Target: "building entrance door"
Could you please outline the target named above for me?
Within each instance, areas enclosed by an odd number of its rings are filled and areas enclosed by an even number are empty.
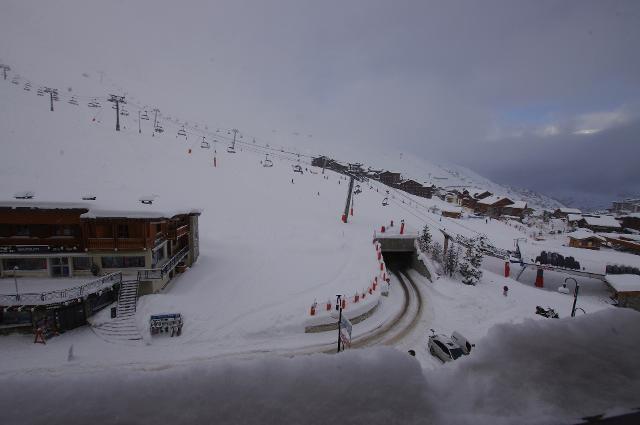
[[[57,258],[51,258],[51,272],[53,277],[69,277],[69,259],[66,257],[59,257]]]

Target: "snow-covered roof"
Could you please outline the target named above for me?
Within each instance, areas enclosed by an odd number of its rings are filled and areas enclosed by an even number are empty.
[[[500,201],[509,198],[502,196],[497,195],[494,195],[487,197],[478,201],[479,204],[490,205],[492,205]],[[510,206],[512,205],[507,205]]]
[[[611,275],[607,274],[605,278],[609,285],[614,288],[615,291],[620,292],[629,292],[640,291],[640,275],[628,274],[617,274]]]
[[[448,206],[444,206],[446,207],[442,207],[441,210],[443,212],[457,213],[461,213],[463,212],[463,208],[462,207]]]
[[[559,211],[566,214],[580,214],[582,213],[580,209],[572,208],[559,208]]]
[[[521,209],[526,209],[527,205],[527,202],[523,201],[516,201],[511,204],[507,206],[508,208]]]
[[[590,216],[584,216],[583,218],[588,225],[593,226],[606,227],[617,228],[621,228],[620,223],[612,216],[596,216],[598,217]]]
[[[602,236],[615,239],[627,240],[632,241],[636,241],[640,242],[640,235],[635,234],[631,234],[609,233],[598,233]]]
[[[94,200],[82,200],[78,201],[68,200],[62,200],[58,201],[52,200],[20,199],[0,200],[0,208],[22,208],[55,210],[74,209],[84,209],[88,211],[80,215],[83,218],[96,218],[100,217],[111,218],[121,217],[132,218],[169,218],[183,214],[200,214],[202,210],[178,205],[174,202],[163,201],[162,199],[153,202],[153,204],[144,204],[138,199],[129,199],[125,197],[117,202],[113,201],[109,202],[101,200],[99,193]],[[78,199],[83,198],[79,194]]]
[[[636,212],[632,213],[626,213],[620,216],[620,218],[640,218],[640,212]]]
[[[592,238],[597,239],[601,241],[602,241],[606,240],[604,238],[596,234],[592,231],[588,229],[587,229],[580,228],[575,231],[567,234],[567,236],[574,239],[581,240]]]
[[[568,214],[567,216],[567,220],[570,222],[578,221],[582,219],[584,217],[580,214]]]

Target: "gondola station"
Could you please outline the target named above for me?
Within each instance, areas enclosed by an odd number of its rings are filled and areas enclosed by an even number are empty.
[[[0,202],[0,332],[19,330],[30,331],[37,328],[61,331],[83,325],[88,317],[118,299],[120,289],[125,286],[134,287],[136,296],[157,292],[164,288],[174,276],[189,267],[197,260],[199,253],[198,218],[201,212],[197,209],[173,208],[160,202],[156,196],[146,196],[124,202],[101,202],[99,197],[91,194],[79,196],[77,201],[69,200],[63,202],[37,198],[33,192],[16,193],[12,199]],[[109,209],[110,205],[127,206],[128,209]]]

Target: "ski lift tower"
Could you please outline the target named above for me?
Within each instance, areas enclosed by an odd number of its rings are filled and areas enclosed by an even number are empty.
[[[5,81],[7,78],[7,71],[9,71],[11,70],[10,66],[4,64],[0,64],[0,67],[3,71],[3,76]]]
[[[120,124],[119,120],[120,112],[120,108],[119,110],[120,103],[125,104],[126,104],[125,97],[123,96],[119,96],[111,94],[110,93],[110,97],[107,101],[112,102],[115,104],[116,110],[116,131],[120,131]]]
[[[232,129],[231,132],[233,132],[233,139],[232,144],[231,146],[232,150],[236,150],[235,149],[236,138],[239,131],[238,129]]]
[[[354,183],[354,179],[353,175],[350,175],[350,180],[348,190],[347,198],[343,215],[342,214],[342,219],[343,223],[347,223],[348,221],[349,209],[351,205],[351,201]]]
[[[50,111],[54,112],[53,102],[58,100],[58,93],[57,89],[53,89],[48,87],[47,86],[44,90],[45,93],[49,93],[50,97]]]

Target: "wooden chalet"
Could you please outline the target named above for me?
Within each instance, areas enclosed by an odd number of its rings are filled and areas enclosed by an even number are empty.
[[[502,209],[506,206],[513,204],[512,200],[506,197],[498,196],[491,196],[482,199],[478,201],[476,207],[476,211],[493,217],[499,217],[502,213]]]
[[[617,218],[620,220],[622,227],[629,229],[640,230],[640,211],[635,213],[631,213],[623,215]]]
[[[380,182],[386,185],[391,186],[395,186],[401,183],[401,174],[388,171],[385,171],[379,174],[379,178]]]
[[[567,218],[569,214],[582,214],[581,210],[574,208],[566,208],[562,207],[564,208],[559,208],[554,211],[552,215],[556,218]]]
[[[581,220],[577,221],[577,225],[582,228],[586,228],[591,230],[595,232],[613,232],[621,230],[622,226],[613,216],[602,215],[604,216],[592,215],[583,215]]]
[[[104,210],[95,207],[92,201],[77,203],[9,201],[0,203],[0,277],[26,276],[33,277],[87,277],[117,272],[138,276],[141,270],[158,270],[179,253],[183,253],[184,261],[189,267],[199,256],[198,238],[198,221],[199,211],[186,209],[161,212],[154,210],[151,200],[147,205],[140,201],[129,211]],[[174,274],[172,270],[160,279],[147,282],[143,280],[140,284],[141,293],[152,293],[162,288]]]
[[[511,204],[504,206],[501,213],[503,215],[515,216],[521,219],[523,218],[526,212],[527,208],[527,203],[524,201],[516,201]]]
[[[396,187],[401,190],[414,195],[426,198],[432,198],[432,188],[428,186],[424,186],[416,181],[409,179],[410,180],[405,180],[400,183]]]
[[[569,239],[569,246],[576,248],[582,248],[598,250],[603,242],[605,242],[605,239],[589,230],[585,229],[579,229],[571,233],[567,234],[567,236]]]

